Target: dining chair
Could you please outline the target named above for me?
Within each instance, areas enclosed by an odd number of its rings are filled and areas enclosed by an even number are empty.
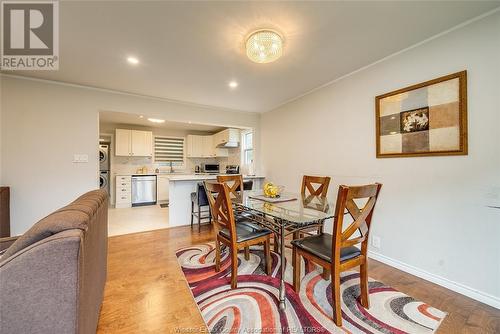
[[[230,248],[231,262],[231,288],[233,289],[237,287],[238,250],[249,247],[254,245],[263,244],[264,246],[265,268],[266,274],[271,275],[270,239],[271,231],[254,225],[236,224],[230,194],[230,189],[225,183],[213,183],[205,181],[205,187],[212,214],[216,238],[216,260],[215,271],[220,272],[221,247],[221,243]]]
[[[253,182],[252,180],[248,180],[243,182],[243,187],[244,191],[251,190],[253,189]]]
[[[230,175],[217,175],[217,182],[227,184],[231,198],[241,198],[242,194],[242,189],[245,190],[245,185],[248,189],[248,182],[246,185],[241,174],[234,174]],[[244,212],[235,208],[235,217],[236,223],[240,224],[241,223],[247,225],[253,225],[250,227],[254,228],[256,227],[249,218],[253,215],[247,212]],[[246,260],[249,260],[250,252],[249,247],[245,247],[245,251],[244,252]],[[253,187],[253,182],[251,181],[250,187]]]
[[[327,176],[316,176],[304,175],[302,180],[301,193],[302,197],[317,196],[326,197],[331,178]]]
[[[226,184],[228,187],[231,196],[235,198],[241,196],[240,192],[243,188],[244,182],[243,183],[243,178],[241,174],[233,174],[231,175],[218,175],[217,178],[217,182]]]
[[[302,201],[306,201],[315,197],[326,197],[331,179],[331,177],[327,176],[319,176],[303,175],[302,181],[301,192]],[[302,238],[306,235],[312,235],[312,231],[316,234],[322,233],[323,225],[319,225],[321,226],[308,229],[304,230],[300,232],[295,232],[292,237],[294,239]],[[322,276],[326,279],[329,275],[329,270],[325,269]],[[292,266],[295,267],[295,254],[292,249]]]
[[[359,266],[360,270],[361,303],[363,307],[369,308],[369,299],[367,265],[368,238],[374,209],[382,184],[376,183],[371,185],[357,186],[346,186],[342,185],[339,187],[335,211],[333,234],[323,233],[292,241],[295,265],[293,269],[293,288],[298,293],[300,289],[300,261],[301,257],[317,264],[331,272],[333,315],[334,322],[338,326],[342,325],[340,286],[340,273]],[[348,213],[353,221],[344,229],[344,216]],[[357,203],[361,200],[366,200],[365,204],[360,208]],[[361,249],[354,246],[361,244]]]

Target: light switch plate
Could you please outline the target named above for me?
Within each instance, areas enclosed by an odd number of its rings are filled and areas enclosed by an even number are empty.
[[[88,163],[88,154],[74,154],[73,159],[73,163]]]

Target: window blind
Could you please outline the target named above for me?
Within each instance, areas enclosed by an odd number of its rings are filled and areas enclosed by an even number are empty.
[[[175,138],[169,137],[155,136],[154,144],[155,152],[154,151],[155,162],[184,162],[184,138]]]

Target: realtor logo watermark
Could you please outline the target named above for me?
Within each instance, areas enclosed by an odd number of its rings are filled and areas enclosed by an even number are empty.
[[[5,70],[58,70],[59,62],[59,3],[56,1],[38,1],[34,2],[22,1],[1,1],[1,50],[0,69]]]

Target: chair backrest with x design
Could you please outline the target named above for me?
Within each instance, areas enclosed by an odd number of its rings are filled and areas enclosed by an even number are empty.
[[[236,174],[232,175],[218,175],[217,178],[217,182],[226,184],[228,187],[231,197],[235,198],[239,198],[244,188],[243,179],[241,174]]]
[[[228,186],[223,183],[207,182],[206,180],[204,183],[211,212],[216,234],[217,235],[222,228],[227,228],[231,237],[231,241],[236,242],[236,231],[234,214]]]
[[[333,235],[333,258],[340,255],[340,248],[352,246],[361,243],[361,247],[362,254],[366,255],[368,243],[368,237],[370,229],[372,216],[375,206],[382,184],[377,183],[368,185],[351,187],[342,185],[339,188],[336,205]],[[344,229],[344,218],[347,213],[352,217],[353,221]],[[361,208],[356,204],[355,200],[360,200],[366,198],[366,202]],[[354,236],[355,231],[359,231],[359,236]]]
[[[302,181],[301,193],[302,197],[317,196],[326,197],[328,190],[329,185],[331,178],[327,176],[324,177],[304,175]]]

